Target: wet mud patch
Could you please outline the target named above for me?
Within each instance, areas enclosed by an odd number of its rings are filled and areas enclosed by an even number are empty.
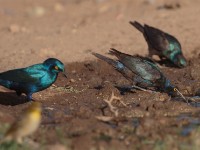
[[[83,149],[87,150],[92,149],[149,149],[164,148],[169,149],[173,147],[180,148],[192,148],[199,144],[197,139],[200,137],[199,123],[200,125],[199,114],[199,108],[194,105],[188,105],[185,101],[180,98],[170,98],[167,94],[158,92],[152,93],[136,90],[125,92],[120,91],[118,87],[122,87],[130,84],[124,77],[110,66],[101,61],[94,61],[90,62],[66,64],[68,72],[68,80],[60,75],[56,83],[47,90],[34,94],[33,98],[43,104],[42,123],[40,127],[36,133],[30,137],[42,147],[47,149],[49,145],[61,144],[70,149],[78,150]],[[199,57],[191,60],[188,68],[180,69],[163,67],[162,70],[172,83],[177,86],[182,93],[187,96],[198,96],[200,78]],[[15,119],[28,104],[30,102],[22,103],[21,101],[25,97],[19,98],[12,93],[8,99],[4,94],[0,94],[1,101],[17,100],[9,104],[1,103],[0,108],[0,121],[8,125]],[[7,126],[1,126],[0,135],[4,133]],[[112,92],[115,97],[111,100]]]

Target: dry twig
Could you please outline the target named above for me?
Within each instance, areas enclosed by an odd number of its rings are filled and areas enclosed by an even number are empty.
[[[115,100],[119,101],[124,107],[127,107],[127,105],[122,101],[120,97],[115,96],[113,92],[112,91],[111,97],[108,99],[103,99],[104,102],[106,102],[110,110],[114,115],[114,117],[106,116],[96,116],[97,119],[104,122],[111,122],[109,121],[115,120],[115,116],[117,118],[119,115],[119,111],[117,107],[113,106],[112,102]]]
[[[119,115],[117,107],[113,106],[112,103],[115,99],[116,100],[119,101],[122,105],[126,107],[127,106],[122,100],[121,102],[121,98],[114,95],[113,91],[110,98],[111,99],[102,99],[109,105],[107,106],[111,109],[109,110],[114,113],[115,117],[119,117],[117,116]]]

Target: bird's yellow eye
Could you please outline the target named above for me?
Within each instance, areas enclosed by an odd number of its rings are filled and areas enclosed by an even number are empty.
[[[177,91],[177,88],[174,88],[174,91]]]
[[[54,68],[55,70],[59,70],[58,66],[55,66]]]

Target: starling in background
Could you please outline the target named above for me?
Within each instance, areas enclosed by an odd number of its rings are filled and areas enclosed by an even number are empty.
[[[62,62],[57,59],[53,58],[46,59],[43,63],[30,66],[26,68],[17,69],[13,70],[5,71],[7,72],[0,73],[0,85],[1,85],[9,89],[17,91],[16,92],[18,96],[19,94],[19,96],[23,93],[25,93],[27,96],[28,100],[32,100],[32,94],[36,92],[41,91],[47,88],[53,84],[56,80],[59,72],[63,72],[64,75],[66,76],[64,72],[64,65]]]
[[[136,21],[132,22],[131,20],[130,23],[132,25],[141,32],[142,32],[148,44],[149,53],[149,57],[152,57],[152,55],[157,55],[162,59],[164,58],[169,60],[171,62],[176,66],[180,68],[185,67],[186,67],[187,63],[187,62],[183,55],[182,51],[181,46],[178,40],[173,36],[160,30],[145,24],[143,27],[141,24]]]
[[[3,138],[0,142],[1,143],[13,141],[15,141],[21,144],[22,143],[22,139],[27,136],[30,135],[35,132],[38,128],[40,124],[41,120],[41,110],[42,112],[41,104],[37,102],[33,102],[20,116],[17,120],[13,123],[5,134]]]
[[[154,88],[154,89],[159,91],[168,93],[169,95],[173,95],[175,91],[174,88],[175,88],[170,82],[163,74],[155,63],[149,59],[143,57],[137,56],[133,56],[123,53],[122,53],[115,49],[111,49],[109,54],[115,55],[118,59],[119,60],[114,60],[96,53],[93,53],[93,55],[102,60],[106,61],[107,63],[111,65],[118,71],[127,79],[137,86],[143,88]]]

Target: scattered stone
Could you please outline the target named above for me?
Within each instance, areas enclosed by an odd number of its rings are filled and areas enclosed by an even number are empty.
[[[16,33],[20,32],[20,28],[19,25],[15,24],[13,24],[9,26],[9,31],[12,33]]]
[[[28,11],[28,14],[32,16],[40,17],[44,16],[44,15],[46,12],[45,8],[40,6],[35,6],[37,7],[34,7]]]
[[[62,12],[64,9],[63,5],[59,3],[56,3],[54,6],[54,10],[57,12]]]
[[[24,27],[22,27],[20,28],[21,32],[26,32],[26,33],[30,31],[26,28]]]
[[[71,72],[72,74],[76,74],[78,72],[76,70],[72,70]]]
[[[98,11],[100,12],[98,13],[103,13],[107,12],[110,8],[110,6],[109,5],[105,5],[101,7],[100,7]]]
[[[103,122],[109,122],[113,120],[114,118],[115,117],[105,116],[96,116],[96,119]]]
[[[25,33],[29,33],[29,30],[25,27],[21,27],[17,24],[12,24],[8,27],[8,31],[14,34],[22,32]]]
[[[74,79],[70,79],[71,80],[68,82],[72,82],[73,83],[77,81]]]
[[[51,107],[47,107],[44,109],[49,110],[53,110],[55,109]]]
[[[158,7],[157,9],[164,9],[168,10],[177,9],[181,7],[182,6],[178,3],[168,3],[170,4],[166,3],[168,4],[164,4]]]

